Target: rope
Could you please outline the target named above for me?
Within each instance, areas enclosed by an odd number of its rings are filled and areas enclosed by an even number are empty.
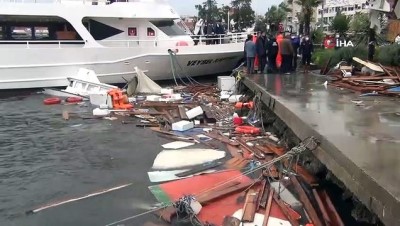
[[[196,195],[192,195],[197,197],[210,191],[229,183],[249,174],[269,166],[286,158],[290,158],[300,154],[305,151],[307,150],[308,145],[312,142],[316,144],[315,148],[310,149],[311,151],[316,149],[318,147],[318,143],[314,137],[309,137],[305,139],[299,144],[300,145],[294,147],[286,153],[285,154],[265,163],[255,167],[252,169],[244,172],[240,175],[227,180],[218,184],[213,187],[206,189],[202,191]],[[108,224],[105,226],[110,226],[129,220],[163,209],[167,207],[174,206],[174,203],[162,203],[165,204],[158,208],[141,213],[121,220]],[[305,141],[308,141],[306,145]],[[257,182],[256,180],[253,184]]]

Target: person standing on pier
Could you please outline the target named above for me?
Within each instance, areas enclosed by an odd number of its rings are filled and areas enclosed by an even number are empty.
[[[245,48],[247,63],[247,74],[254,74],[254,64],[256,53],[256,44],[252,41],[253,37],[253,35],[248,35],[248,40],[250,40],[245,43]]]
[[[276,39],[274,36],[270,36],[267,42],[266,47],[268,62],[268,67],[269,71],[274,72],[276,72],[277,68],[276,64],[276,60],[278,53],[278,44]]]
[[[302,56],[302,64],[304,68],[304,73],[308,72],[310,66],[312,54],[313,52],[313,44],[309,37],[310,36],[305,36],[300,45],[300,52]]]
[[[285,74],[290,74],[291,67],[292,63],[293,55],[293,49],[292,44],[290,38],[290,36],[287,36],[281,41],[280,46],[280,50],[282,57],[282,61],[281,72]]]
[[[263,73],[266,63],[266,33],[267,32],[263,31],[256,41],[256,47],[258,62],[259,62],[258,73]]]
[[[294,34],[291,38],[292,45],[293,49],[293,55],[291,67],[291,71],[295,72],[297,69],[298,56],[298,52],[300,44],[300,40],[299,36],[295,35]]]

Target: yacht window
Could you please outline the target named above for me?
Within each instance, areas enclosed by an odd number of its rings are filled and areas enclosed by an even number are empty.
[[[49,39],[49,32],[48,27],[34,27],[35,35],[35,39],[39,40],[42,39]]]
[[[29,27],[11,27],[12,34],[11,35],[12,39],[17,40],[23,40],[32,39],[32,29]]]
[[[151,21],[152,25],[153,24],[159,29],[167,35],[169,36],[173,36],[186,35],[186,34],[183,29],[182,29],[172,20],[161,20],[159,21]]]
[[[155,36],[155,32],[152,28],[148,27],[147,30],[147,36]]]
[[[3,39],[3,28],[4,27],[0,26],[0,39]]]
[[[129,27],[128,30],[128,36],[137,36],[137,28],[135,27]]]

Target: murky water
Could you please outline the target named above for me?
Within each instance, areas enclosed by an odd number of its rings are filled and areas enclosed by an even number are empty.
[[[160,144],[167,142],[148,130],[134,127],[134,125],[123,125],[118,121],[73,119],[66,121],[61,118],[61,111],[66,110],[91,114],[92,108],[74,105],[45,106],[41,103],[46,96],[35,94],[30,95],[6,97],[0,98],[0,225],[9,226],[27,226],[38,225],[42,226],[99,225],[105,225],[120,219],[143,212],[149,209],[155,200],[148,190],[149,183],[147,172],[151,166],[156,155],[161,149]],[[86,195],[100,190],[117,186],[125,183],[133,183],[133,185],[117,191],[52,208],[27,216],[25,212],[48,203]],[[152,216],[148,215],[129,222],[125,225],[140,225]]]

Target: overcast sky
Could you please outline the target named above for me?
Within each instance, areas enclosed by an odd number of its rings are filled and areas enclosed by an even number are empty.
[[[195,5],[200,4],[207,0],[169,0],[170,3],[177,12],[181,15],[197,15],[197,11],[195,9]],[[271,5],[278,5],[283,0],[252,0],[252,6],[254,11],[258,14],[264,14]],[[230,0],[216,0],[219,5],[225,4],[226,5],[230,5],[228,4],[232,1]]]

